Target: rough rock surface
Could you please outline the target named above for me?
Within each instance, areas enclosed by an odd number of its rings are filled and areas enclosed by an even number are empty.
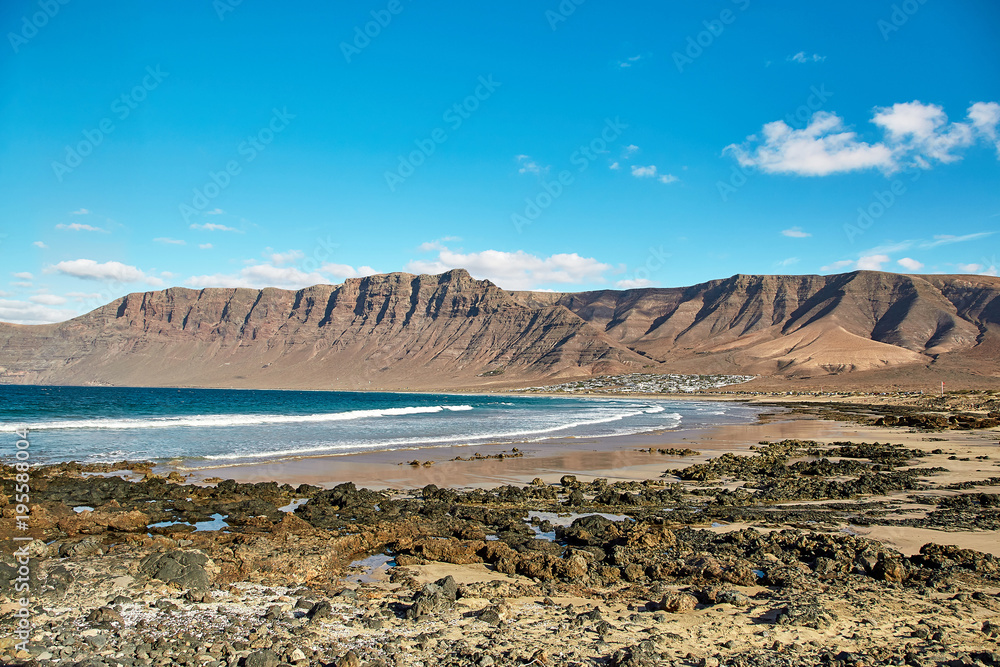
[[[690,287],[558,294],[509,292],[458,269],[436,276],[398,273],[346,280],[341,286],[319,285],[300,290],[221,288],[197,290],[178,288],[128,295],[66,323],[31,326],[0,324],[0,381],[23,383],[162,385],[348,389],[446,388],[522,384],[528,381],[632,372],[727,373],[790,377],[840,376],[868,372],[885,374],[898,367],[911,375],[989,379],[1000,373],[1000,279],[986,276],[915,276],[863,271],[827,276],[735,276]]]
[[[981,431],[981,456],[966,462],[977,480],[938,477],[950,454],[933,436],[916,450],[889,443],[788,441],[761,443],[741,457],[720,456],[640,482],[577,479],[482,488],[365,489],[349,483],[329,489],[271,483],[241,484],[228,480],[205,485],[165,482],[139,463],[85,466],[65,464],[34,468],[30,573],[35,631],[31,650],[21,655],[8,639],[15,619],[9,584],[17,575],[13,559],[0,557],[0,645],[0,663],[16,665],[102,665],[118,667],[177,664],[205,667],[260,665],[426,666],[581,665],[737,665],[745,667],[828,665],[998,665],[997,637],[1000,633],[1000,557],[951,543],[953,529],[980,539],[996,537],[998,477],[985,476],[1000,456],[994,431]],[[853,533],[859,525],[922,530],[947,521],[937,540],[906,551]],[[147,471],[143,482],[82,474],[112,469]],[[15,534],[15,511],[7,506],[0,516],[0,536]],[[194,530],[194,525],[217,513],[228,525],[220,531]],[[13,495],[14,469],[0,466],[0,494]],[[308,501],[291,512],[279,510],[297,499]],[[96,508],[76,514],[79,503]],[[556,538],[540,539],[534,528]]]

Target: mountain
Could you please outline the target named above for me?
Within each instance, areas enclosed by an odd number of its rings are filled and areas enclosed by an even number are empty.
[[[837,386],[922,385],[942,379],[968,385],[1000,385],[1000,278],[978,276],[921,276],[862,271],[830,276],[736,276],[688,287],[566,293],[511,292],[457,269],[437,276],[396,273],[349,280],[338,286],[318,285],[297,291],[235,288],[184,289],[130,294],[71,321],[47,325],[0,324],[0,382],[16,383],[360,389],[438,389],[513,386],[628,372],[733,373],[761,375],[759,383]]]

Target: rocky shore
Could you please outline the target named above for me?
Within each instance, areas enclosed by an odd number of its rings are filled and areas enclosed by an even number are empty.
[[[879,441],[778,440],[758,443],[744,455],[728,454],[691,461],[698,451],[651,447],[647,455],[670,469],[647,481],[582,480],[574,477],[489,488],[376,489],[220,481],[191,483],[180,475],[160,476],[146,462],[93,466],[63,464],[33,469],[30,533],[30,578],[32,637],[28,651],[18,651],[14,636],[17,565],[6,548],[0,566],[0,663],[23,665],[170,665],[274,667],[278,665],[607,665],[618,667],[665,665],[1000,665],[1000,447],[995,426],[979,421],[979,444],[958,448],[948,441],[948,431],[969,422],[945,417],[943,423],[913,423],[920,445],[893,443],[906,429],[886,426]],[[0,533],[15,536],[13,468],[0,469]],[[937,537],[912,549],[896,548],[912,530]],[[972,548],[962,541],[971,535],[993,548]]]

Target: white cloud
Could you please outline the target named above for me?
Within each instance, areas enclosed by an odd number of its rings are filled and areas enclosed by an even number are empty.
[[[165,244],[178,245],[186,245],[186,241],[164,237],[160,237],[154,238],[154,242]]]
[[[77,210],[70,213],[73,215],[86,215],[91,213],[88,209],[84,208],[81,208]]]
[[[469,253],[455,252],[446,248],[441,250],[436,260],[417,260],[409,262],[404,269],[409,272],[437,274],[455,268],[465,268],[475,277],[489,280],[506,289],[534,289],[547,283],[576,284],[605,282],[604,273],[614,267],[591,258],[582,257],[576,254],[557,254],[542,258],[522,251],[510,252],[491,250]]]
[[[90,259],[79,259],[60,262],[48,268],[45,272],[57,272],[62,274],[87,280],[112,281],[127,283],[132,282],[145,282],[152,285],[159,286],[163,282],[158,278],[147,275],[138,268],[115,261],[100,263]]]
[[[869,249],[860,253],[861,255],[882,254],[890,254],[909,250],[913,248],[926,249],[932,249],[944,245],[967,242],[987,238],[996,232],[978,232],[961,235],[952,235],[948,234],[936,235],[931,239],[911,239],[883,244]]]
[[[678,181],[679,178],[671,174],[659,174],[656,165],[642,166],[633,165],[631,168],[632,175],[637,178],[654,178],[661,183],[668,184]]]
[[[636,278],[634,279],[626,279],[620,280],[615,283],[615,287],[619,289],[637,289],[649,287],[656,285],[653,280],[641,278]]]
[[[801,260],[797,257],[790,257],[783,260],[776,262],[776,266],[783,268],[793,265],[799,262]]]
[[[987,140],[993,142],[997,151],[998,157],[1000,157],[1000,136],[998,136],[998,126],[1000,126],[1000,104],[993,102],[985,103],[979,102],[972,105],[968,112],[968,116],[976,132]]]
[[[933,135],[940,126],[947,122],[947,118],[942,108],[936,105],[924,105],[918,101],[906,103],[897,103],[891,107],[878,109],[872,121],[886,130],[889,135],[890,139],[902,140],[910,136],[919,137],[927,137]]]
[[[269,258],[272,263],[279,266],[293,262],[294,262],[305,257],[304,253],[299,250],[290,250],[283,253],[279,252],[270,254]]]
[[[962,264],[961,263],[956,266],[961,272],[966,273],[979,273],[983,271],[986,267],[984,265],[976,263]]]
[[[268,287],[295,290],[318,284],[332,284],[337,282],[330,277],[343,279],[375,274],[376,270],[366,266],[356,268],[346,265],[328,263],[321,266],[315,271],[305,272],[293,266],[277,266],[266,262],[245,267],[235,274],[219,274],[192,276],[184,281],[187,286],[199,288],[204,287],[242,287],[258,289]]]
[[[856,133],[845,130],[842,120],[834,114],[821,111],[815,113],[806,128],[794,130],[783,121],[768,123],[763,128],[763,142],[752,134],[743,145],[730,144],[723,151],[734,155],[741,166],[758,168],[768,173],[788,173],[812,176],[819,176],[862,169],[877,168],[889,171],[895,167],[892,152],[888,147],[880,144],[871,145],[858,141]]]
[[[15,277],[20,279],[29,281],[34,279],[33,273],[27,272],[17,272],[12,274]]]
[[[546,173],[550,168],[541,166],[530,156],[526,155],[519,155],[516,156],[519,166],[519,173],[528,173],[539,174]]]
[[[220,231],[235,232],[240,231],[235,228],[220,224],[212,223],[206,223],[202,224],[191,224],[190,229],[209,231]]]
[[[883,131],[884,141],[869,144],[860,140],[855,132],[847,130],[841,118],[832,113],[821,111],[815,113],[806,128],[795,131],[783,121],[768,123],[763,128],[763,139],[751,134],[743,144],[730,144],[722,152],[731,153],[743,167],[757,167],[768,173],[786,173],[814,176],[876,168],[888,174],[906,166],[930,168],[933,162],[948,163],[962,159],[959,151],[983,139],[994,144],[1000,158],[1000,144],[997,140],[997,129],[1000,122],[1000,104],[978,102],[969,107],[967,122],[950,122],[941,106],[913,101],[876,109],[871,122]]]
[[[434,240],[422,243],[416,248],[421,252],[427,252],[441,250],[445,248],[445,244],[451,242],[457,242],[461,241],[461,238],[456,236],[446,236]]]
[[[214,209],[207,211],[206,211],[202,214],[206,215],[220,215],[226,213],[220,208],[214,208]]]
[[[854,260],[839,260],[820,268],[820,272],[831,272],[838,271],[850,267],[855,264]]]
[[[627,158],[631,157],[631,156],[640,151],[640,149],[637,145],[633,144],[628,144],[623,150],[623,155]]]
[[[802,64],[812,62],[821,62],[825,60],[827,56],[822,56],[818,54],[807,55],[803,50],[791,56],[788,56],[786,60]]]
[[[204,250],[213,248],[213,245],[210,243],[202,243],[204,244],[199,244],[199,248]]]
[[[61,296],[50,294],[41,294],[29,297],[29,301],[40,304],[51,306],[61,305],[66,303],[67,299]]]
[[[283,289],[299,289],[318,284],[324,284],[328,282],[326,277],[316,272],[306,273],[294,267],[278,267],[268,264],[257,264],[243,268],[238,274],[219,274],[192,276],[185,281],[186,286],[199,288],[208,287],[243,287],[259,289],[266,287],[275,287]]]
[[[932,248],[937,246],[976,240],[990,236],[996,232],[981,232],[957,236],[953,235],[935,235],[933,241],[922,241],[920,247],[925,248]]]
[[[103,295],[100,293],[96,293],[74,292],[76,291],[66,293],[66,296],[74,299],[79,302],[101,298]]]
[[[657,172],[657,168],[655,165],[645,166],[641,166],[633,165],[631,168],[631,172],[634,177],[641,178],[647,178],[656,176]]]
[[[71,310],[55,308],[41,304],[22,301],[0,299],[0,321],[18,324],[38,324],[58,322],[70,319],[78,314]]]
[[[379,272],[370,266],[360,266],[356,268],[349,265],[332,263],[326,263],[320,267],[320,271],[331,276],[342,279],[363,277],[376,274]]]
[[[929,158],[945,163],[953,162],[961,158],[953,151],[970,145],[974,142],[972,125],[964,123],[949,123],[943,108],[933,104],[924,105],[918,101],[906,103],[898,103],[888,108],[878,109],[872,122],[885,130],[889,144],[893,146],[901,161],[906,162],[905,155],[912,155],[912,163],[923,167]]]
[[[859,255],[884,254],[889,254],[898,252],[908,250],[919,244],[919,242],[914,240],[905,240],[898,242],[891,242],[862,251]]]
[[[876,255],[868,255],[860,257],[857,261],[856,268],[860,270],[882,271],[882,265],[890,261],[890,256],[883,254],[878,254]]]
[[[618,170],[620,169],[620,165],[618,161],[614,161],[609,165],[609,169],[614,170]]]
[[[620,61],[618,63],[621,68],[629,68],[635,63],[641,60],[642,56],[640,55],[636,55]]]
[[[904,257],[896,261],[899,265],[908,271],[915,272],[921,270],[924,266],[924,264],[914,259],[908,257]]]
[[[31,244],[41,249],[48,249],[48,247],[44,242],[40,241],[36,241]]]
[[[800,226],[795,226],[788,229],[782,230],[781,234],[787,237],[796,238],[804,238],[811,237],[813,234],[803,231]]]
[[[55,226],[56,229],[72,231],[107,232],[104,229],[86,224],[78,223],[64,224],[60,223]]]
[[[913,249],[932,249],[942,245],[978,240],[991,235],[995,232],[979,232],[962,235],[937,235],[931,240],[913,239],[883,244],[860,252],[857,260],[840,260],[820,268],[821,272],[844,270],[884,270],[883,265],[891,261],[891,255]],[[925,264],[909,256],[905,256],[895,261],[906,272],[916,273],[924,269]],[[979,271],[971,268],[966,272],[991,275],[996,267],[985,268],[981,265],[959,265],[959,267],[979,267]]]

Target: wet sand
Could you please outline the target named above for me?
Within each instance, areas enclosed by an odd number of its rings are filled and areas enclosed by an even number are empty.
[[[495,459],[452,461],[457,456],[511,454],[511,444],[420,449],[292,459],[284,461],[197,470],[188,480],[192,482],[219,477],[244,482],[277,481],[295,486],[305,483],[328,488],[347,481],[373,489],[417,489],[429,484],[453,488],[493,488],[504,485],[524,485],[539,477],[547,484],[557,484],[563,475],[574,475],[583,483],[602,477],[612,482],[661,479],[665,473],[729,453],[747,454],[761,441],[775,442],[786,439],[813,440],[826,444],[839,441],[864,442],[888,442],[929,452],[942,451],[920,459],[919,467],[941,467],[949,470],[925,479],[939,486],[962,482],[976,482],[1000,475],[1000,432],[996,429],[934,433],[902,427],[877,427],[821,418],[807,414],[770,414],[758,422],[669,430],[645,434],[600,438],[563,438],[515,445],[524,456]],[[846,525],[836,528],[869,537],[911,556],[928,542],[959,545],[1000,556],[1000,545],[996,533],[878,525],[859,527]],[[700,453],[685,457],[655,452],[660,448],[690,449]],[[894,496],[861,498],[856,502],[902,501],[907,493]],[[746,527],[739,522],[712,528],[719,533]],[[937,489],[925,493],[947,495],[960,493]],[[995,487],[982,486],[979,491],[995,492]],[[422,465],[409,465],[418,457]],[[808,505],[811,501],[798,501],[796,505]]]
[[[555,438],[537,442],[435,447],[301,458],[180,471],[193,474],[191,481],[215,477],[230,478],[240,482],[276,481],[296,485],[305,483],[328,487],[347,481],[371,488],[420,488],[430,483],[452,487],[492,487],[508,484],[524,484],[538,476],[547,482],[558,481],[562,475],[573,474],[583,479],[603,477],[615,480],[639,480],[657,477],[664,471],[663,465],[673,462],[681,467],[730,451],[743,451],[763,437],[794,438],[815,432],[815,427],[802,426],[802,419],[789,419],[771,424],[753,423],[697,428],[682,428],[628,436]],[[638,452],[641,448],[688,448],[701,451],[703,455],[681,458]],[[506,458],[457,461],[452,459],[473,457],[478,453],[485,457],[504,454]],[[519,457],[510,456],[513,447],[523,454]],[[433,465],[410,466],[414,460]],[[760,427],[768,427],[766,437]],[[837,422],[823,422],[832,426]]]
[[[451,487],[489,488],[509,484],[525,484],[537,477],[548,483],[557,482],[564,474],[576,475],[582,482],[604,477],[612,481],[658,479],[667,469],[678,469],[713,458],[727,452],[746,453],[759,442],[789,439],[814,440],[825,443],[837,441],[890,442],[929,450],[944,447],[974,459],[970,462],[948,461],[949,474],[937,477],[939,483],[991,477],[1000,473],[1000,468],[973,458],[983,445],[996,445],[997,433],[950,431],[945,434],[946,441],[932,440],[927,433],[905,428],[867,427],[805,415],[786,415],[753,423],[697,428],[683,428],[644,434],[598,438],[564,438],[514,445],[524,456],[515,458],[454,461],[455,457],[469,458],[477,453],[486,456],[511,453],[511,445],[482,445],[371,452],[346,455],[300,458],[281,461],[194,470],[190,481],[219,477],[244,482],[277,481],[295,486],[304,483],[327,487],[351,480],[360,487],[410,489],[432,484]],[[695,449],[700,455],[684,457],[637,451],[647,448]],[[433,465],[409,465],[416,459]]]

